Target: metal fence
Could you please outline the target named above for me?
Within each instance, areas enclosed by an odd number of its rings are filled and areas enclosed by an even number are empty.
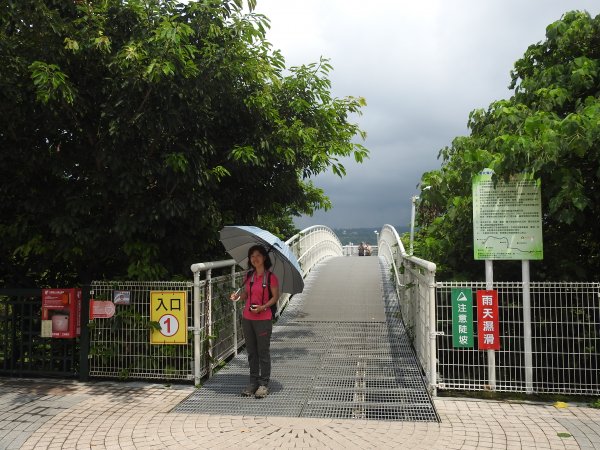
[[[112,300],[116,291],[129,291],[129,305],[116,305],[116,312],[112,318],[97,318],[89,323],[89,376],[94,377],[175,380],[193,380],[197,385],[203,377],[211,376],[212,372],[230,356],[235,355],[244,342],[241,326],[242,311],[235,302],[228,300],[233,288],[240,286],[246,270],[236,271],[235,260],[220,261],[195,264],[191,267],[194,277],[193,282],[112,282],[97,281],[92,284],[92,300]],[[185,291],[187,295],[187,345],[150,345],[150,334],[153,327],[150,318],[150,291]],[[297,257],[304,276],[318,263],[332,256],[341,256],[341,244],[331,229],[321,226],[307,228],[286,242]],[[291,298],[285,293],[278,301],[278,315],[282,312]],[[214,271],[225,271],[216,277]]]
[[[0,289],[0,375],[17,376],[76,377],[78,371],[79,355],[79,348],[75,339],[54,339],[41,336],[42,289]]]
[[[380,233],[379,254],[387,263],[398,294],[402,316],[433,395],[437,389],[456,390],[489,390],[547,394],[567,394],[600,395],[600,283],[529,282],[531,338],[528,337],[523,297],[524,282],[493,282],[493,288],[498,294],[501,348],[495,351],[479,351],[476,342],[473,348],[453,348],[451,294],[452,288],[468,288],[474,291],[487,289],[485,282],[435,282],[435,265],[407,254],[395,228],[386,224]],[[473,318],[477,316],[474,305]]]
[[[196,305],[194,301],[194,284],[189,282],[94,282],[92,286],[92,297],[95,301],[112,299],[115,291],[126,291],[130,293],[129,305],[117,305],[115,315],[110,318],[93,319],[89,324],[89,375],[95,377],[152,379],[171,380],[192,380],[197,370],[198,378],[206,376],[217,364],[235,353],[243,343],[241,333],[235,332],[241,328],[241,313],[229,299],[232,280],[231,276],[222,275],[199,281],[197,293],[199,297]],[[151,324],[150,319],[150,291],[185,291],[187,299],[187,344],[154,345],[150,343]],[[195,368],[194,319],[197,315],[200,322],[198,348],[198,364]],[[235,274],[234,283],[241,278],[241,274]],[[210,299],[211,308],[207,307]]]
[[[439,389],[482,390],[493,389],[500,391],[600,395],[600,283],[552,283],[530,282],[531,308],[531,368],[527,364],[523,319],[522,282],[494,282],[494,288],[498,293],[501,348],[495,351],[493,373],[495,380],[490,382],[488,353],[472,348],[452,348],[452,329],[451,290],[458,287],[475,290],[486,290],[486,283],[438,282],[436,286],[437,320],[437,331],[443,333],[437,337],[438,371],[438,385]],[[532,374],[531,386],[527,386],[526,372],[529,368]]]
[[[116,311],[112,318],[97,318],[89,322],[89,377],[159,379],[189,379],[191,374],[193,349],[189,338],[187,345],[150,345],[151,326],[150,319],[150,291],[186,291],[188,312],[192,313],[192,282],[136,282],[96,281],[92,283],[90,295],[93,300],[100,301],[113,300],[115,291],[129,292],[129,304],[115,305]]]
[[[435,313],[435,264],[407,254],[400,238],[394,227],[390,225],[384,225],[379,235],[378,248],[378,255],[385,259],[390,271],[390,276],[394,282],[404,324],[414,346],[416,355],[422,366],[432,394],[435,394],[436,380],[436,353],[435,338],[436,334]]]

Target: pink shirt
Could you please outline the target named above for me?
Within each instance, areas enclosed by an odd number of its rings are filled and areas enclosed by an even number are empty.
[[[250,304],[253,303],[259,305],[265,305],[270,299],[268,286],[263,287],[263,275],[267,276],[267,271],[262,275],[254,275],[254,280],[250,293],[250,287],[252,278],[252,274],[246,278],[245,289],[247,296],[243,311],[243,317],[249,320],[272,320],[272,313],[270,308],[268,308],[264,311],[259,313],[254,313],[250,312]],[[269,284],[272,287],[278,287],[278,280],[275,274],[271,272]]]

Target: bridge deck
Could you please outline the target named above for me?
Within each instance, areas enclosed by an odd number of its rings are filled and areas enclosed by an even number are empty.
[[[399,316],[395,292],[389,282],[386,270],[377,257],[342,257],[329,260],[315,269],[307,278],[304,292],[294,297],[274,327],[271,346],[272,370],[269,396],[264,399],[245,398],[240,396],[241,389],[248,383],[248,368],[245,353],[240,353],[202,387],[175,408],[176,412],[242,415],[361,419],[401,421],[438,421],[438,416],[427,392],[418,364]]]

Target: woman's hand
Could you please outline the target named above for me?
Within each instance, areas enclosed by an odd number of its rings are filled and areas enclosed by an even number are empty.
[[[235,301],[237,301],[241,299],[241,288],[238,288],[237,290],[230,295],[230,300]]]
[[[257,306],[251,305],[249,309],[251,313],[259,314],[262,312],[266,311],[268,307],[267,305],[255,305]]]

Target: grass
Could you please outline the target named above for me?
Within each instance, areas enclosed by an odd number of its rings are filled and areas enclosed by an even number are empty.
[[[574,403],[586,403],[589,407],[600,409],[600,398],[595,396],[572,395],[556,394],[528,394],[516,392],[480,391],[438,390],[437,395],[440,397],[454,397],[480,399],[492,400],[515,401],[527,401],[553,403],[557,402]]]

